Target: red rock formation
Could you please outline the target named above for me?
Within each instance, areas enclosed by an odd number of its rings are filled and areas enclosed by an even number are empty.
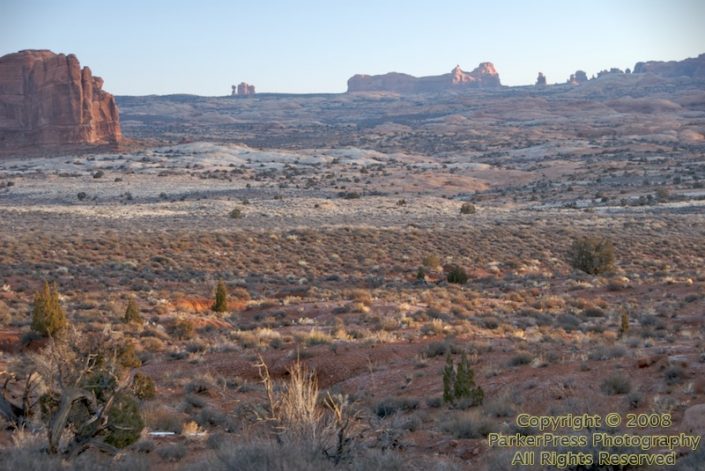
[[[255,86],[244,82],[241,82],[238,86],[232,85],[232,91],[231,96],[250,96],[255,95]]]
[[[457,65],[450,73],[437,76],[416,77],[406,74],[393,72],[381,75],[356,75],[348,80],[348,92],[385,91],[399,93],[412,93],[439,92],[467,87],[474,88],[497,87],[501,86],[499,76],[493,64],[489,62],[484,62],[471,72],[465,72]]]
[[[667,61],[669,62],[658,61],[640,62],[635,65],[633,73],[648,73],[668,78],[687,77],[694,79],[705,79],[705,54],[701,54],[696,58],[689,58],[682,61]]]
[[[102,90],[103,80],[93,76],[88,66],[82,69],[75,55],[56,54],[47,50],[26,50],[0,57],[0,147],[7,148],[30,146],[115,143],[121,140],[118,108],[112,95]]]

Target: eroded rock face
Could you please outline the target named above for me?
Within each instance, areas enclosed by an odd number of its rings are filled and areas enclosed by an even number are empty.
[[[649,73],[669,78],[688,77],[695,79],[705,79],[705,54],[701,54],[695,58],[689,58],[682,61],[670,61],[666,62],[660,61],[656,61],[640,62],[635,65],[633,73]]]
[[[437,76],[416,77],[411,75],[393,72],[381,75],[356,75],[348,80],[348,92],[358,92],[385,91],[405,94],[412,93],[438,92],[457,89],[465,87],[476,88],[501,87],[500,78],[493,64],[489,62],[484,62],[471,72],[464,71],[457,65],[450,73]]]
[[[55,146],[75,144],[94,144],[117,143],[121,138],[118,108],[112,95],[102,90],[103,80],[99,77],[94,77],[87,66],[82,69],[75,55],[56,54],[47,50],[26,50],[0,57],[0,148],[8,148],[30,146]]]

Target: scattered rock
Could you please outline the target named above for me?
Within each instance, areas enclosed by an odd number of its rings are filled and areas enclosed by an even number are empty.
[[[698,404],[690,407],[684,411],[681,429],[686,433],[701,435],[705,436],[705,404]]]

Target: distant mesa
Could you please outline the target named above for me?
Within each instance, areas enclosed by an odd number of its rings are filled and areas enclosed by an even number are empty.
[[[667,78],[671,78],[688,77],[692,79],[705,79],[705,53],[695,58],[688,58],[682,61],[658,61],[638,62],[635,66],[633,72],[634,74],[648,73]]]
[[[541,87],[546,86],[547,82],[546,76],[541,72],[539,72],[537,77],[535,85],[538,87]]]
[[[381,91],[401,93],[402,94],[436,92],[466,88],[493,88],[501,86],[500,78],[493,64],[489,62],[484,62],[471,72],[463,71],[458,64],[450,73],[436,76],[417,77],[406,74],[394,72],[381,75],[355,75],[348,80],[348,93]]]
[[[56,54],[48,50],[24,50],[0,57],[0,148],[12,148],[30,146],[55,146],[79,144],[110,144],[119,142],[122,138],[118,110],[114,96],[102,90],[103,79],[93,76],[89,67],[82,68],[75,55]]]
[[[245,82],[241,82],[238,86],[232,85],[232,91],[231,95],[234,96],[244,97],[245,96],[251,96],[255,95],[255,86],[249,84]]]

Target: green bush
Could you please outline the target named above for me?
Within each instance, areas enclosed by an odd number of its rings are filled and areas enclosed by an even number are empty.
[[[234,209],[230,211],[229,216],[230,218],[235,219],[239,219],[243,217],[243,214],[241,209],[239,208],[234,208]]]
[[[118,448],[125,448],[138,440],[144,427],[144,422],[139,409],[139,402],[132,394],[120,393],[115,396],[113,404],[108,413],[108,433],[105,439],[105,442]]]
[[[216,288],[215,297],[215,301],[211,309],[216,312],[227,312],[228,308],[227,294],[227,290],[223,281],[219,281]]]
[[[443,371],[443,400],[447,403],[455,403],[461,401],[467,407],[481,405],[484,399],[484,392],[480,386],[475,384],[474,375],[474,370],[470,368],[466,353],[462,353],[460,361],[456,369],[450,354],[447,355],[446,364]]]
[[[463,203],[460,209],[460,213],[463,214],[475,214],[476,212],[476,207],[471,203]]]
[[[67,327],[68,323],[66,316],[60,304],[58,290],[54,284],[50,285],[48,282],[44,282],[43,289],[35,294],[32,316],[31,328],[43,336],[50,336]]]
[[[460,284],[464,284],[468,281],[468,276],[466,272],[462,267],[456,266],[451,266],[447,271],[447,280],[449,283]]]
[[[603,238],[587,237],[582,237],[573,242],[568,252],[568,258],[572,267],[592,275],[597,275],[613,270],[615,260],[614,247],[611,241]]]

